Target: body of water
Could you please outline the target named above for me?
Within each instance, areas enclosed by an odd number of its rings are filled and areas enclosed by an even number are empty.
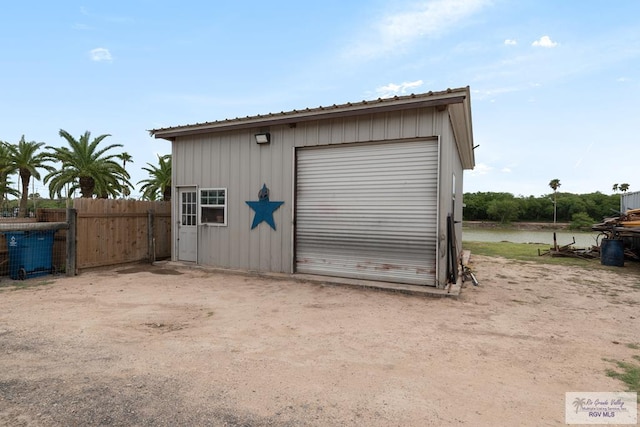
[[[470,228],[464,227],[462,234],[462,241],[495,242],[506,241],[516,243],[540,243],[553,245],[553,230],[511,230],[489,229]],[[557,243],[560,246],[571,244],[575,237],[575,247],[580,248],[587,248],[597,244],[596,239],[599,233],[595,232],[582,232],[566,230],[556,231]]]

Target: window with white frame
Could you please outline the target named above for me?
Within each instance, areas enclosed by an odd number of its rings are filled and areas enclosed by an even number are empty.
[[[226,188],[209,188],[205,189],[200,189],[200,223],[205,224],[223,226],[227,226],[227,217]]]

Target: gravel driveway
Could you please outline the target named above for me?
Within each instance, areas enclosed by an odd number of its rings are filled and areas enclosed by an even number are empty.
[[[564,392],[586,390],[621,391],[625,385],[605,375],[606,369],[615,367],[609,360],[628,360],[640,353],[632,344],[640,342],[640,279],[624,271],[595,271],[512,262],[496,258],[472,257],[473,265],[481,286],[464,288],[459,299],[436,299],[339,286],[229,274],[174,265],[132,266],[86,272],[76,277],[42,277],[20,282],[0,282],[0,425],[23,426],[333,426],[564,425]]]

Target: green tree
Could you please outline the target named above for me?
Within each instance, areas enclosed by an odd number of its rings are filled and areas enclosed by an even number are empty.
[[[464,203],[463,216],[463,220],[486,220],[490,219],[487,210],[491,202],[495,200],[514,200],[514,196],[510,193],[494,192],[478,192],[476,193],[465,193],[463,199]]]
[[[570,224],[570,229],[575,229],[588,230],[592,227],[595,222],[586,212],[580,212],[573,214],[571,223]]]
[[[628,190],[630,186],[628,183],[622,183],[624,184],[620,184],[619,189],[621,192],[626,193]]]
[[[161,196],[163,201],[171,201],[171,195],[172,172],[171,159],[171,155],[166,155],[162,156],[158,155],[158,166],[147,163],[148,167],[141,168],[149,173],[149,178],[139,181],[138,184],[143,184],[141,188],[142,194],[142,198],[148,200],[157,200]]]
[[[548,218],[547,212],[548,204],[548,200],[533,196],[521,199],[521,203],[522,205],[520,213],[520,219],[527,221],[540,221],[545,219],[543,218]]]
[[[548,194],[538,197],[532,196],[526,197],[520,196],[516,198],[510,193],[477,192],[479,193],[464,193],[464,200],[465,206],[463,212],[465,221],[478,221],[491,219],[487,212],[489,204],[495,200],[512,200],[517,204],[519,215],[512,220],[540,221],[553,216],[553,207],[549,200],[553,201],[552,195]],[[611,216],[618,211],[620,204],[620,194],[608,195],[598,192],[584,194],[558,193],[557,214],[557,221],[571,222],[573,214],[583,212],[592,218],[600,219]]]
[[[45,143],[32,141],[26,142],[23,134],[17,145],[13,145],[9,146],[9,155],[13,170],[17,170],[20,178],[22,190],[18,217],[25,217],[27,212],[29,184],[32,176],[36,179],[40,179],[39,169],[53,170],[50,166],[46,165],[47,157],[46,153],[38,151]]]
[[[587,204],[582,196],[570,193],[558,192],[559,199],[556,206],[557,210],[557,217],[558,221],[567,222],[571,221],[573,214],[583,212],[587,212]]]
[[[553,189],[554,193],[553,206],[554,204],[554,224],[556,223],[557,215],[557,189],[561,186],[560,181],[559,179],[553,179],[549,182],[549,186]]]
[[[490,218],[497,220],[504,224],[504,223],[508,223],[518,218],[519,212],[519,208],[518,204],[515,200],[503,199],[501,200],[494,200],[490,202],[487,209],[487,213]]]
[[[617,183],[613,184],[612,189],[612,190],[614,193],[618,191],[619,187],[619,185],[620,184]]]
[[[44,177],[44,182],[49,184],[49,189],[51,197],[56,193],[60,198],[64,189],[68,185],[67,197],[73,195],[78,188],[83,198],[91,198],[96,194],[101,197],[114,196],[120,193],[123,185],[131,185],[129,181],[130,176],[126,171],[116,160],[118,155],[107,153],[112,149],[122,147],[122,144],[111,144],[99,149],[99,144],[110,135],[105,133],[91,140],[91,134],[88,130],[77,140],[70,134],[61,128],[59,135],[67,141],[69,147],[46,147],[51,150],[50,159],[61,163],[60,168],[53,170]]]
[[[620,194],[608,195],[598,192],[593,193],[585,194],[579,196],[585,201],[586,213],[591,217],[600,220],[618,213],[620,206]]]

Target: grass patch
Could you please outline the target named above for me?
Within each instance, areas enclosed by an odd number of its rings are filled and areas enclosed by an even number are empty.
[[[638,350],[640,349],[640,344],[636,343],[628,343],[626,346],[631,349]]]
[[[549,246],[542,244],[523,244],[507,242],[463,242],[463,248],[472,252],[472,254],[476,254],[488,256],[501,257],[518,260],[529,261],[543,257],[538,257],[537,249],[548,250]]]
[[[606,270],[626,274],[634,274],[627,286],[637,289],[640,285],[637,281],[637,274],[640,274],[640,263],[631,261],[625,261],[625,267],[602,266],[599,259],[585,259],[569,257],[552,257],[548,255],[542,256],[538,256],[538,249],[545,251],[549,249],[550,245],[546,244],[513,243],[511,242],[481,242],[465,241],[462,246],[466,250],[470,250],[472,254],[494,257],[501,257],[507,259],[553,265],[577,266],[589,269]],[[584,280],[591,280],[587,278],[582,278]]]
[[[612,378],[618,379],[627,385],[628,389],[627,391],[638,393],[638,400],[640,403],[640,366],[630,363],[619,361],[610,361],[616,364],[619,370],[607,369],[606,375]]]

